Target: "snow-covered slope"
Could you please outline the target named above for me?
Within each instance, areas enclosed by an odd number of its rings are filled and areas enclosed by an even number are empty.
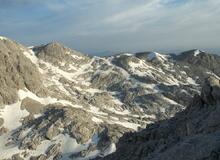
[[[115,145],[124,133],[137,131],[144,128],[150,124],[174,116],[177,112],[181,111],[188,105],[194,94],[199,93],[200,83],[196,74],[192,76],[189,68],[188,63],[177,63],[172,57],[155,52],[140,53],[134,54],[122,54],[106,57],[90,57],[68,48],[58,43],[52,43],[36,47],[27,48],[15,42],[4,38],[4,40],[0,40],[0,51],[6,55],[1,57],[4,63],[11,64],[11,60],[19,66],[29,66],[22,70],[19,68],[13,68],[13,72],[9,75],[10,66],[4,69],[4,76],[11,77],[12,81],[10,84],[6,83],[0,89],[1,95],[7,95],[0,97],[2,106],[0,110],[0,138],[1,142],[0,151],[2,158],[19,157],[26,159],[34,158],[43,159],[86,159],[105,156],[115,151]],[[7,55],[9,52],[17,53],[11,56]],[[29,71],[30,65],[36,69]],[[14,96],[13,101],[7,100]],[[21,59],[17,63],[16,58]],[[2,73],[0,78],[4,79]]]

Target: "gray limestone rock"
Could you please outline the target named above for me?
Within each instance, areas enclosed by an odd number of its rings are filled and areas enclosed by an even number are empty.
[[[60,152],[60,150],[61,144],[57,143],[59,144],[54,144],[50,146],[47,150],[45,154],[47,155],[47,159],[50,159],[48,158],[53,157],[59,154]]]
[[[19,44],[10,40],[6,40],[4,41],[0,41],[0,104],[9,104],[14,103],[16,102],[18,98],[16,93],[18,89],[22,89],[26,88],[35,93],[41,95],[45,92],[42,85],[41,79],[41,75],[38,70],[36,66],[23,54],[24,53],[26,48]]]
[[[162,121],[149,126],[145,129],[139,132],[135,133],[127,133],[122,137],[117,145],[117,151],[111,155],[110,155],[102,159],[106,160],[110,159],[121,160],[140,160],[142,159],[157,160],[161,159],[170,160],[176,159],[181,160],[191,160],[198,159],[203,160],[208,159],[217,160],[220,155],[220,138],[219,117],[220,109],[217,97],[213,96],[213,91],[212,87],[219,86],[219,79],[218,79],[212,77],[208,79],[204,85],[201,96],[195,96],[194,100],[187,109],[177,115],[169,120]],[[216,95],[220,94],[220,89],[215,89]],[[211,99],[206,97],[213,97]]]
[[[42,112],[43,110],[43,106],[45,106],[40,103],[39,102],[27,97],[28,98],[23,99],[21,104],[21,108],[22,110],[25,109],[31,114],[38,114]]]
[[[47,156],[43,154],[42,154],[38,156],[32,156],[31,155],[30,160],[47,160]]]
[[[10,158],[13,160],[24,160],[24,159],[20,157],[20,154],[15,154]]]
[[[4,119],[2,118],[0,118],[0,128],[4,123]]]

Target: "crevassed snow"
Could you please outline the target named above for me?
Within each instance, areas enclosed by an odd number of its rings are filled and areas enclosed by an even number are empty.
[[[1,116],[4,120],[3,126],[9,129],[10,130],[11,130],[15,129],[21,125],[21,122],[20,122],[22,118],[29,115],[29,114],[30,113],[25,110],[21,110],[20,108],[21,102],[17,102],[17,103],[9,105],[6,105],[5,108],[0,110],[1,111],[0,114],[0,118]]]

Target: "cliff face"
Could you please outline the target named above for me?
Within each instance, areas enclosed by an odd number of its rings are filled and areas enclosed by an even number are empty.
[[[11,40],[7,39],[2,39],[4,40],[0,40],[0,105],[6,104],[10,104],[15,103],[18,99],[17,92],[19,89],[23,89],[26,88],[33,92],[37,94],[42,94],[42,81],[41,77],[42,77],[37,67],[31,61],[31,60],[26,57],[25,54],[30,54],[30,50],[29,50],[21,45]]]
[[[220,157],[220,88],[220,80],[214,77],[211,77],[206,80],[202,90],[201,96],[195,96],[193,101],[187,109],[182,112],[177,114],[176,116],[169,120],[162,121],[152,125],[141,131],[136,133],[127,133],[121,138],[116,146],[117,150],[115,153],[104,158],[106,160],[110,159],[121,160],[138,160],[142,159],[157,160],[161,159],[166,160],[218,160]]]

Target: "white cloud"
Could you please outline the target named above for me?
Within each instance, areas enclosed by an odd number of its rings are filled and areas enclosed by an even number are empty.
[[[132,0],[64,0],[47,0],[43,1],[37,0],[13,0],[8,0],[6,4],[14,3],[14,7],[17,1],[22,6],[35,3],[41,5],[32,5],[28,11],[16,9],[12,10],[4,10],[4,14],[0,15],[1,20],[0,25],[2,31],[9,34],[16,33],[15,39],[19,39],[26,42],[30,41],[34,42],[43,39],[43,41],[58,40],[71,46],[76,46],[80,49],[85,51],[94,50],[121,50],[125,49],[129,50],[174,49],[207,48],[217,48],[220,40],[219,34],[220,32],[220,0],[140,0],[136,1]],[[28,35],[24,40],[24,35]]]

